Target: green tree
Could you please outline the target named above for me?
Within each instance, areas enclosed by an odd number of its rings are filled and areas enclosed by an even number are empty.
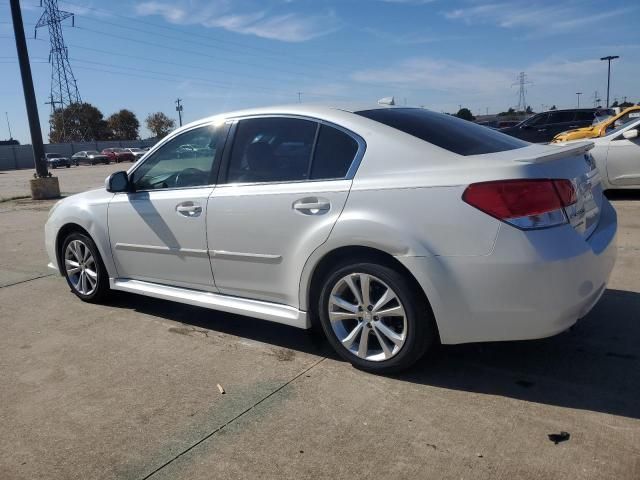
[[[140,124],[135,114],[129,110],[123,109],[111,115],[107,120],[107,124],[112,138],[118,140],[133,140],[138,138],[138,133]]]
[[[165,137],[171,130],[175,128],[175,121],[167,117],[164,113],[160,112],[149,114],[145,121],[147,127],[156,137],[161,138]]]
[[[615,101],[609,106],[613,108],[614,107],[618,107],[619,105],[617,100]]]
[[[84,102],[71,104],[65,108],[56,110],[50,117],[50,130],[49,141],[52,143],[59,143],[77,141],[91,141],[108,139],[110,135],[107,123],[104,119],[101,111],[93,105]]]
[[[525,113],[529,114],[533,114],[534,113],[531,107],[532,106],[527,106],[526,111]]]
[[[628,108],[634,105],[632,102],[631,102],[626,101],[619,104],[619,107],[623,109]]]
[[[557,109],[556,105],[552,105],[549,110],[557,110]]]
[[[466,120],[471,121],[475,120],[475,117],[474,117],[469,109],[465,107],[463,107],[454,115],[457,117]]]

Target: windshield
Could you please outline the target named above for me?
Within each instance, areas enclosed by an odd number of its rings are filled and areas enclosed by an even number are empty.
[[[46,158],[50,159],[57,158],[62,158],[62,156],[61,154],[53,153],[47,153],[46,156]]]
[[[630,125],[628,121],[626,124],[621,125],[607,133],[607,136],[611,136],[617,134],[623,130],[628,129],[626,128],[632,129],[637,127],[640,126],[640,120],[636,120]]]
[[[526,147],[529,143],[502,133],[447,114],[442,114],[419,108],[395,108],[391,109],[378,109],[354,112],[359,115],[379,122],[454,153],[464,156],[499,152]]]
[[[89,155],[99,155],[101,154],[97,151],[87,151],[86,153]]]

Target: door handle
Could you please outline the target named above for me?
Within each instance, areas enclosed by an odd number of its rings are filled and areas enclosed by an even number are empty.
[[[329,211],[331,206],[330,201],[320,198],[310,197],[308,198],[304,198],[297,201],[292,205],[293,209],[298,211],[304,214],[311,215],[323,214]]]
[[[181,215],[188,217],[198,217],[202,212],[202,208],[201,206],[189,201],[190,202],[185,202],[181,203],[176,206],[176,212]]]

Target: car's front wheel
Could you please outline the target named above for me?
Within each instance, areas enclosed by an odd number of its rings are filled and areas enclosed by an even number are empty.
[[[93,303],[102,300],[109,291],[108,276],[105,268],[96,246],[92,239],[83,233],[75,232],[66,237],[63,243],[60,257],[63,263],[65,277],[73,293],[82,300]]]
[[[431,311],[424,297],[404,273],[388,266],[369,263],[356,263],[335,268],[327,277],[321,292],[318,306],[321,325],[329,341],[338,354],[360,369],[378,373],[392,373],[408,368],[420,358],[438,336]]]

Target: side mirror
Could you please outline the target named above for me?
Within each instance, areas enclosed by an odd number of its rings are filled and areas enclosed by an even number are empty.
[[[105,187],[108,192],[117,193],[122,192],[126,192],[130,191],[130,184],[127,172],[123,171],[115,172],[108,177],[105,182]]]
[[[630,129],[623,132],[623,136],[624,138],[629,140],[638,138],[638,130],[636,129]]]

